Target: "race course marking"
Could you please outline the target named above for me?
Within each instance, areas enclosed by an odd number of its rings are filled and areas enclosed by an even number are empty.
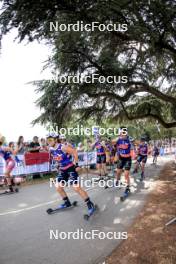
[[[21,213],[22,212],[31,210],[37,208],[45,206],[56,202],[61,201],[61,199],[55,199],[57,200],[53,200],[48,202],[42,203],[26,208],[14,210],[1,213],[0,212],[0,216],[3,216],[11,214]],[[74,193],[72,194],[68,195],[71,197],[72,197],[78,194]],[[96,188],[90,188],[86,189],[86,191],[90,190],[94,190]]]

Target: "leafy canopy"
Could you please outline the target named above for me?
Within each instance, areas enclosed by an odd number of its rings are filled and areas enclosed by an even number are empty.
[[[25,38],[30,41],[37,40],[44,40],[53,47],[53,51],[48,61],[47,67],[49,67],[60,76],[77,75],[77,74],[88,75],[95,73],[104,76],[127,76],[129,82],[116,84],[101,84],[97,82],[90,84],[83,83],[77,84],[62,83],[48,80],[36,81],[37,91],[42,94],[36,104],[42,109],[42,114],[34,121],[44,124],[48,122],[62,124],[72,119],[73,115],[79,116],[81,120],[92,117],[100,121],[106,119],[114,121],[143,119],[156,120],[166,128],[176,127],[176,87],[175,83],[176,77],[176,2],[171,0],[140,0],[130,1],[126,0],[112,1],[101,0],[97,1],[68,0],[64,1],[32,0],[4,0],[0,20],[0,28],[2,36],[14,28],[18,28],[18,37],[22,42]],[[117,31],[107,32],[96,30],[92,32],[60,32],[50,31],[50,22],[57,22],[61,24],[75,23],[80,20],[87,24],[96,21],[104,24],[113,23],[127,24],[129,30],[122,32]]]

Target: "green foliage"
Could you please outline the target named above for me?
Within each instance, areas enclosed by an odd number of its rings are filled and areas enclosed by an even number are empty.
[[[91,118],[100,123],[106,120],[122,122],[127,121],[144,120],[148,122],[153,122],[157,121],[166,128],[176,127],[176,99],[175,90],[176,68],[176,2],[171,0],[149,1],[140,0],[132,1],[127,0],[115,1],[100,0],[94,1],[70,0],[50,1],[42,0],[38,1],[28,0],[3,0],[3,11],[0,17],[0,24],[1,36],[17,27],[20,41],[26,38],[30,41],[37,40],[44,40],[53,46],[53,52],[48,61],[47,65],[53,71],[57,71],[58,76],[99,74],[105,77],[112,75],[117,77],[122,75],[128,77],[128,83],[109,84],[96,82],[92,84],[80,83],[80,84],[45,81],[37,82],[37,92],[42,94],[37,103],[43,113],[34,122],[45,124],[49,122],[60,125],[70,122],[75,116],[85,120]],[[102,32],[98,30],[91,32],[80,31],[76,32],[50,32],[50,22],[54,22],[70,24],[78,22],[89,23],[96,21],[104,24],[113,23],[127,24],[128,30],[124,32]]]

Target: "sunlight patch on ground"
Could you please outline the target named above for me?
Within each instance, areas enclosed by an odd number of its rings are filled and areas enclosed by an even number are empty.
[[[114,224],[118,224],[121,223],[121,219],[119,218],[115,218],[113,222]]]
[[[28,205],[25,203],[21,203],[17,206],[20,207],[26,207]]]

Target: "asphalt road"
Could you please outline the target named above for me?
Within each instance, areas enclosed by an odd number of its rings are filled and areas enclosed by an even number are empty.
[[[99,230],[95,233],[104,232],[106,235],[109,231],[118,233],[119,232],[126,232],[132,222],[141,209],[145,201],[147,194],[155,187],[157,176],[165,161],[169,160],[169,157],[160,160],[159,165],[155,167],[149,164],[146,171],[146,179],[142,184],[138,180],[138,175],[135,176],[133,182],[132,193],[126,201],[122,203],[119,198],[124,189],[117,190],[116,188],[110,188],[106,190],[97,186],[88,190],[89,196],[99,205],[99,212],[87,222],[83,218],[83,214],[87,212],[84,202],[70,189],[68,189],[71,201],[78,200],[78,206],[72,209],[52,215],[46,215],[46,208],[57,206],[61,202],[54,188],[50,188],[49,183],[39,184],[22,188],[19,193],[6,196],[0,196],[0,264],[86,264],[103,263],[104,259],[121,241],[120,239],[100,239],[97,237],[94,239],[73,239],[71,236],[70,239],[57,239],[54,235],[50,237],[51,234],[56,234],[60,232],[74,232],[78,230],[84,234],[93,230]]]

